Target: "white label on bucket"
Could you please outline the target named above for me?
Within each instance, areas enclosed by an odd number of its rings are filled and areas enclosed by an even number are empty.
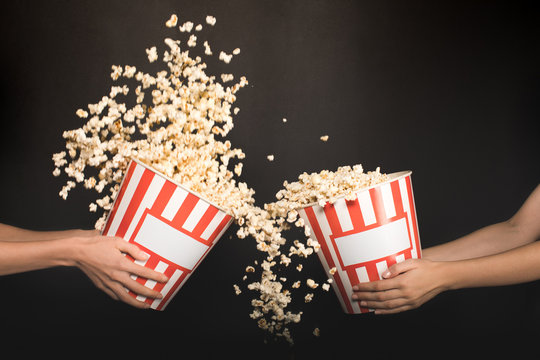
[[[134,240],[137,243],[145,247],[151,251],[172,262],[187,269],[192,270],[209,247],[208,246],[196,240],[149,214],[147,214]]]
[[[407,226],[405,217],[395,221],[370,230],[345,236],[335,238],[335,242],[339,251],[344,266],[347,266],[379,259],[407,249],[411,246],[409,238]]]

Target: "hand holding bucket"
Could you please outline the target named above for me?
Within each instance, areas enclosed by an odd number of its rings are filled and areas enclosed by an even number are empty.
[[[359,306],[358,302],[350,300],[353,294],[352,287],[359,283],[380,280],[384,271],[394,264],[410,258],[421,258],[421,252],[410,171],[389,174],[389,180],[371,187],[359,190],[354,200],[346,200],[342,197],[332,204],[328,203],[323,207],[316,204],[300,209],[299,213],[321,246],[321,250],[317,253],[321,262],[327,273],[333,273],[332,285],[344,311],[350,314],[366,313],[370,310]]]
[[[170,280],[166,283],[160,283],[140,277],[135,277],[136,281],[163,294],[163,299],[151,299],[129,292],[133,297],[146,302],[154,309],[163,310],[227,229],[232,221],[232,216],[213,204],[138,161],[131,160],[102,233],[103,235],[120,237],[129,242],[135,244],[150,257],[144,261],[130,259],[141,265],[165,274]]]

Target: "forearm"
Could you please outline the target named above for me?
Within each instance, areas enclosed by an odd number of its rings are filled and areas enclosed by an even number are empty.
[[[0,223],[0,241],[7,242],[32,241],[38,241],[59,239],[85,235],[86,234],[95,233],[91,230],[81,230],[75,229],[71,230],[51,231],[36,231],[28,230]]]
[[[496,254],[527,244],[535,240],[529,236],[527,236],[520,231],[519,227],[509,221],[504,221],[480,229],[472,233],[450,242],[429,248],[423,250],[423,257],[430,260],[437,261],[450,261],[468,259]]]
[[[4,275],[46,268],[56,266],[67,266],[74,265],[73,256],[74,242],[71,238],[46,241],[0,242],[0,275]]]
[[[443,281],[447,289],[454,289],[475,287],[508,285],[532,281],[540,279],[540,242],[535,242],[502,253],[478,258],[464,260],[439,263],[439,276]]]

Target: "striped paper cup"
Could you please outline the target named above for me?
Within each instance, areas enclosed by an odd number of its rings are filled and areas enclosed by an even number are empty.
[[[150,299],[130,292],[130,295],[148,303],[154,309],[163,310],[227,229],[232,221],[232,216],[222,209],[181,186],[170,179],[136,160],[131,160],[112,208],[109,214],[102,234],[108,236],[117,236],[135,244],[150,256],[147,261],[134,261],[139,264],[165,274],[170,280],[164,284],[140,277],[132,276],[137,282],[162,293],[163,299]]]
[[[327,273],[335,267],[332,285],[344,311],[351,314],[367,313],[370,309],[360,307],[358,302],[351,300],[353,286],[359,283],[374,281],[382,279],[381,274],[390,266],[405,259],[422,257],[411,180],[411,170],[389,174],[389,180],[371,187],[362,189],[356,193],[356,199],[351,201],[340,198],[333,204],[327,203],[324,207],[314,204],[299,210],[299,214],[309,226],[312,234],[321,245],[321,249],[317,254]]]

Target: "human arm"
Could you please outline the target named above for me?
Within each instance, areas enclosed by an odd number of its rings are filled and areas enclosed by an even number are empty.
[[[133,306],[146,309],[149,305],[140,301],[129,295],[126,288],[137,294],[152,298],[160,298],[161,294],[142,285],[132,279],[130,275],[135,275],[160,282],[166,282],[168,278],[164,275],[130,261],[122,254],[128,254],[136,260],[145,260],[146,256],[136,245],[131,244],[120,238],[101,236],[95,231],[83,231],[84,236],[67,236],[45,241],[0,241],[0,275],[12,274],[27,271],[42,269],[55,266],[75,266],[81,269],[93,282],[96,286],[115,299],[123,301]],[[71,234],[70,231],[62,234],[66,235]]]
[[[507,285],[540,279],[540,242],[535,242],[540,236],[540,186],[537,186],[518,212],[508,221],[483,228],[467,236],[424,252],[424,259],[412,259],[393,265],[383,276],[385,280],[359,284],[354,287],[353,299],[359,301],[361,305],[376,309],[376,314],[394,313],[418,307],[444,290],[472,287]]]

